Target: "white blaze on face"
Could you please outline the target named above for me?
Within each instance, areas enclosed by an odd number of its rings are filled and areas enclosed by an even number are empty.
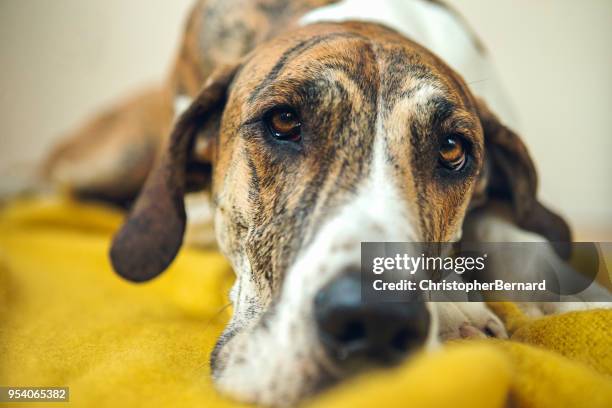
[[[361,183],[354,198],[345,205],[319,229],[312,243],[300,256],[287,275],[289,280],[299,276],[301,280],[311,280],[304,275],[313,275],[314,280],[320,280],[320,270],[328,270],[332,273],[353,266],[360,266],[360,243],[370,241],[418,241],[418,235],[416,226],[417,216],[410,213],[408,204],[397,186],[398,181],[391,170],[392,164],[387,162],[386,143],[385,136],[381,125],[377,122],[377,134],[375,138],[369,175]],[[305,270],[293,274],[293,270],[302,268],[302,262]]]

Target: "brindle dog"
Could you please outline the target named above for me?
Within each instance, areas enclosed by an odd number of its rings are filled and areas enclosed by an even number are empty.
[[[299,16],[327,1],[199,1],[191,14],[178,61],[167,90],[148,94],[150,108],[134,102],[117,108],[62,147],[48,163],[49,172],[77,191],[122,201],[131,199],[149,174],[125,224],[114,239],[110,257],[117,272],[132,281],[145,281],[161,273],[173,260],[183,241],[187,220],[183,196],[190,191],[206,191],[211,198],[217,242],[238,276],[230,295],[234,314],[210,358],[217,387],[242,400],[277,405],[288,405],[372,362],[394,362],[420,347],[434,347],[439,339],[484,335],[505,337],[504,327],[484,304],[412,303],[410,307],[369,308],[360,303],[354,277],[359,265],[360,241],[417,241],[448,242],[460,239],[466,216],[490,207],[493,201],[506,209],[507,218],[496,218],[512,233],[528,230],[552,241],[571,241],[565,222],[536,200],[537,181],[534,165],[520,139],[473,95],[463,79],[437,56],[392,29],[373,23],[353,22],[298,25]],[[171,126],[171,99],[194,98],[167,138],[163,136]],[[109,144],[115,152],[96,169],[84,169]],[[152,118],[163,123],[150,127]]]

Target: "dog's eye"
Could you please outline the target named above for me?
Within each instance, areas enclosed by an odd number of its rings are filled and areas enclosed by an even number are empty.
[[[295,142],[299,142],[301,138],[301,123],[297,114],[290,108],[283,107],[272,110],[265,115],[264,121],[268,130],[273,137],[280,140],[285,140]]]
[[[463,139],[457,135],[451,135],[445,137],[443,140],[439,150],[439,160],[442,165],[447,168],[454,171],[458,171],[462,169],[466,162],[466,148]]]

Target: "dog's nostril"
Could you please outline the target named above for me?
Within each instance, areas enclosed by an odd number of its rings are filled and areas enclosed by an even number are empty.
[[[345,343],[359,341],[365,339],[367,334],[366,329],[363,323],[359,321],[350,321],[346,326],[339,334],[336,338],[339,342]]]
[[[365,362],[392,363],[397,361],[414,349],[425,343],[429,327],[429,313],[423,302],[395,303],[362,303],[361,298],[361,287],[358,274],[347,274],[336,279],[323,288],[315,298],[314,307],[315,317],[320,339],[331,357],[336,359],[339,364],[344,364],[348,367]]]
[[[409,351],[411,347],[410,347],[415,338],[419,338],[413,331],[408,328],[401,328],[393,337],[391,341],[391,346],[400,353],[404,353]]]

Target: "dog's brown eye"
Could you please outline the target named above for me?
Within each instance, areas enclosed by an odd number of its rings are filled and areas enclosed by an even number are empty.
[[[466,151],[464,142],[460,136],[454,135],[446,136],[441,145],[439,151],[439,159],[441,164],[450,170],[457,171],[462,169],[466,162]]]
[[[301,137],[301,123],[296,113],[289,108],[280,108],[272,111],[267,114],[264,119],[267,126],[272,136],[280,140],[286,140],[296,142],[300,141]]]

